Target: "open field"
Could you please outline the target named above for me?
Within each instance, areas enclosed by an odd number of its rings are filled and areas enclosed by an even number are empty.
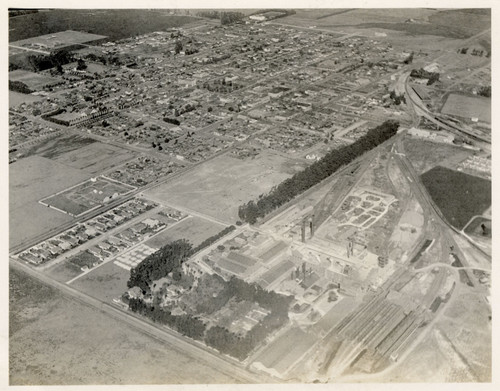
[[[77,216],[86,212],[94,208],[102,205],[121,195],[122,195],[134,189],[128,185],[122,184],[98,176],[97,178],[86,181],[74,187],[44,199],[39,202],[58,209],[73,216]]]
[[[42,233],[63,223],[72,220],[70,216],[62,214],[38,203],[38,200],[44,197],[87,179],[89,175],[78,170],[52,161],[43,157],[34,156],[9,164],[9,205],[10,247],[17,245],[25,240]]]
[[[455,38],[467,38],[484,30],[491,25],[491,16],[489,10],[448,10],[414,9],[406,8],[389,10],[380,8],[378,9],[364,9],[338,10],[344,12],[332,12],[332,10],[298,10],[295,15],[279,19],[275,22],[305,27],[314,26],[320,29],[331,29],[350,33],[353,28],[362,30],[377,29],[391,30],[395,32],[402,32],[414,35],[431,35]],[[411,18],[412,22],[408,22]]]
[[[47,231],[73,220],[70,215],[64,214],[35,202],[29,202],[14,209],[10,208],[9,219],[9,248],[15,247],[42,234]],[[10,196],[11,200],[14,197]]]
[[[231,223],[238,219],[238,207],[242,204],[247,202],[270,190],[274,186],[290,176],[286,158],[272,153],[261,153],[256,159],[245,161],[224,155],[204,163],[184,175],[158,187],[151,189],[144,193],[147,198],[162,203],[183,206],[219,219]]]
[[[80,267],[72,263],[68,260],[60,262],[46,270],[46,273],[51,277],[56,280],[60,282],[66,282],[83,273]]]
[[[44,100],[44,97],[29,94],[25,94],[13,91],[9,91],[9,108],[13,108],[21,104],[21,103],[25,103],[30,104],[30,103]]]
[[[167,228],[156,236],[146,241],[147,245],[154,248],[159,248],[170,242],[180,239],[186,239],[190,241],[193,246],[196,246],[208,238],[220,232],[226,226],[198,217],[194,216],[192,217],[186,218],[171,228]]]
[[[27,157],[32,155],[36,155],[48,158],[53,159],[72,151],[79,149],[96,142],[95,140],[84,135],[70,135],[62,133],[55,137],[41,141],[27,147],[23,147],[23,155]]]
[[[56,84],[60,82],[60,79],[50,76],[23,70],[17,70],[9,72],[9,81],[18,81],[26,84],[29,89],[34,91],[42,89],[47,85]]]
[[[469,119],[472,118],[477,118],[482,121],[490,123],[491,121],[491,99],[482,97],[469,96],[458,94],[450,94],[447,99],[445,104],[441,110],[442,113]]]
[[[66,152],[58,156],[54,159],[58,162],[72,167],[80,169],[91,174],[96,174],[109,169],[134,158],[136,156],[133,152],[112,145],[95,142],[81,147],[77,150]]]
[[[10,311],[9,380],[12,385],[146,384],[213,383],[234,383],[236,380],[201,362],[169,345],[164,344],[123,323],[108,316],[100,311],[59,295],[57,291],[42,284],[20,272],[10,269]]]
[[[443,167],[438,166],[421,175],[422,181],[433,200],[440,209],[450,224],[461,230],[465,225],[473,216],[482,214],[491,204],[491,182],[481,178],[466,174]]]
[[[308,19],[310,24],[315,24],[318,20],[318,23],[324,23],[325,19],[329,22],[335,22],[341,24],[358,24],[367,21],[391,23],[402,22],[409,18],[426,20],[431,15],[435,14],[436,11],[424,9],[413,9],[408,8],[404,9],[390,9],[390,12],[386,9],[302,9],[296,10],[296,14],[281,20],[287,20],[294,17],[302,19]]]
[[[417,173],[421,174],[438,165],[450,168],[455,169],[461,161],[472,155],[472,151],[452,145],[441,143],[436,143],[429,141],[422,140],[410,137],[406,137],[403,142],[405,154],[411,162]]]
[[[35,48],[39,50],[60,50],[63,48],[77,44],[80,44],[103,39],[107,37],[100,35],[90,34],[85,32],[79,31],[65,30],[67,31],[62,31],[54,32],[50,34],[42,35],[14,42],[10,42],[10,45],[27,48]]]
[[[478,216],[468,223],[464,230],[465,233],[470,234],[484,238],[490,238],[491,240],[492,234],[492,224],[491,219],[488,219],[481,216]],[[485,229],[483,234],[482,224],[484,224]]]
[[[97,267],[88,273],[71,283],[72,287],[81,291],[95,298],[109,303],[112,302],[113,298],[120,297],[127,289],[127,282],[130,276],[130,272],[116,265],[111,261]]]

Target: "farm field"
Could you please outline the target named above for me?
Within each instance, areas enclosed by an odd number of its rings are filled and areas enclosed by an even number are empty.
[[[422,181],[436,205],[440,208],[443,214],[450,224],[459,229],[463,228],[473,216],[480,215],[491,206],[491,182],[481,178],[466,174],[443,167],[438,166],[421,175]]]
[[[463,118],[477,118],[481,121],[491,123],[491,99],[489,98],[469,96],[458,94],[450,94],[447,99],[446,102],[441,110],[442,113]]]
[[[436,11],[423,9],[390,9],[390,13],[388,9],[321,9],[316,10],[306,9],[296,10],[296,14],[281,20],[287,20],[295,18],[308,19],[309,24],[318,22],[319,23],[334,22],[347,25],[351,24],[353,25],[368,21],[391,23],[402,22],[409,18],[425,20],[431,15],[435,14]]]
[[[491,16],[489,10],[444,10],[422,9],[379,9],[352,9],[324,10],[297,10],[296,14],[276,20],[276,23],[290,24],[300,27],[309,27],[313,25],[319,29],[329,29],[352,33],[356,30],[360,30],[360,35],[373,34],[373,29],[382,29],[391,36],[402,35],[395,32],[403,32],[414,35],[432,35],[453,38],[467,38],[484,30],[491,22]],[[408,24],[409,19],[414,21]]]
[[[136,157],[134,153],[128,150],[117,147],[112,145],[95,142],[81,147],[76,150],[66,152],[54,158],[54,160],[60,163],[76,168],[80,169],[91,174],[96,174],[114,167]]]
[[[230,377],[167,344],[163,344],[139,331],[97,310],[62,296],[55,290],[32,279],[23,273],[10,269],[9,318],[10,322],[9,365],[9,385],[68,385],[101,384],[162,384],[195,383],[233,383],[238,381]]]
[[[193,216],[184,219],[174,226],[166,229],[154,237],[145,242],[146,245],[158,249],[170,242],[180,239],[188,239],[194,247],[196,246],[208,238],[222,231],[225,227],[224,225],[204,219],[200,217]]]
[[[13,91],[9,91],[9,108],[13,108],[16,107],[22,103],[30,103],[40,101],[44,100],[43,99],[43,98],[39,96],[29,94],[25,94]]]
[[[480,32],[485,29],[485,25],[491,23],[491,16],[486,12],[483,14],[457,10],[444,10],[440,11],[427,9],[403,9],[397,10],[391,9],[389,13],[387,9],[355,9],[355,10],[316,20],[319,28],[327,25],[341,27],[350,26],[365,29],[372,29],[376,28],[381,29],[405,32],[414,35],[431,35],[455,38],[466,38]],[[413,19],[414,23],[407,23],[407,19]]]
[[[9,243],[10,247],[16,246],[24,241],[71,220],[71,216],[66,215],[39,204],[38,200],[53,193],[87,179],[89,175],[81,171],[58,163],[42,157],[32,156],[9,165],[9,224],[10,228]],[[33,216],[38,216],[34,220]]]
[[[183,206],[229,223],[234,223],[238,218],[238,207],[242,204],[247,202],[270,190],[274,186],[291,176],[287,158],[271,153],[261,153],[256,159],[245,161],[225,155],[216,158],[202,164],[184,175],[158,187],[151,189],[144,193],[148,198],[161,203]]]
[[[70,29],[75,30],[83,30],[90,33],[108,36],[111,40],[115,40],[180,26],[197,20],[189,16],[179,15],[169,15],[167,9],[163,12],[156,10],[80,10],[56,9],[49,12],[41,12],[14,18],[9,22],[9,42],[20,40]],[[67,42],[75,41],[73,39]]]

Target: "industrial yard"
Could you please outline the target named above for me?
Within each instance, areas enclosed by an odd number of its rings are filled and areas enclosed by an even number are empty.
[[[123,384],[415,382],[492,382],[492,206],[491,9],[364,9],[230,10],[11,10],[9,53],[9,147],[10,381],[11,385]],[[25,22],[38,20],[31,35]]]

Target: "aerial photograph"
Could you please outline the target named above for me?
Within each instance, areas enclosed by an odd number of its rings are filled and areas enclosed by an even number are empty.
[[[8,8],[8,16],[8,154],[8,267],[8,384],[12,386],[241,384],[386,383],[492,383],[492,348],[492,8],[190,8],[122,9]]]

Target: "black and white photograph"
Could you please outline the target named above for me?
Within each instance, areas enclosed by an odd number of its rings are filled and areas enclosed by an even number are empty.
[[[209,7],[178,2],[155,2],[156,7],[144,9],[142,3],[72,3],[58,7],[10,2],[4,13],[6,36],[4,122],[9,128],[4,134],[6,216],[5,275],[6,345],[5,382],[10,386],[177,385],[256,384],[272,386],[329,384],[414,383],[493,383],[492,168],[492,31],[493,1],[458,3],[433,1],[422,7],[395,2],[344,2],[323,4],[321,9],[310,3],[224,3]]]

